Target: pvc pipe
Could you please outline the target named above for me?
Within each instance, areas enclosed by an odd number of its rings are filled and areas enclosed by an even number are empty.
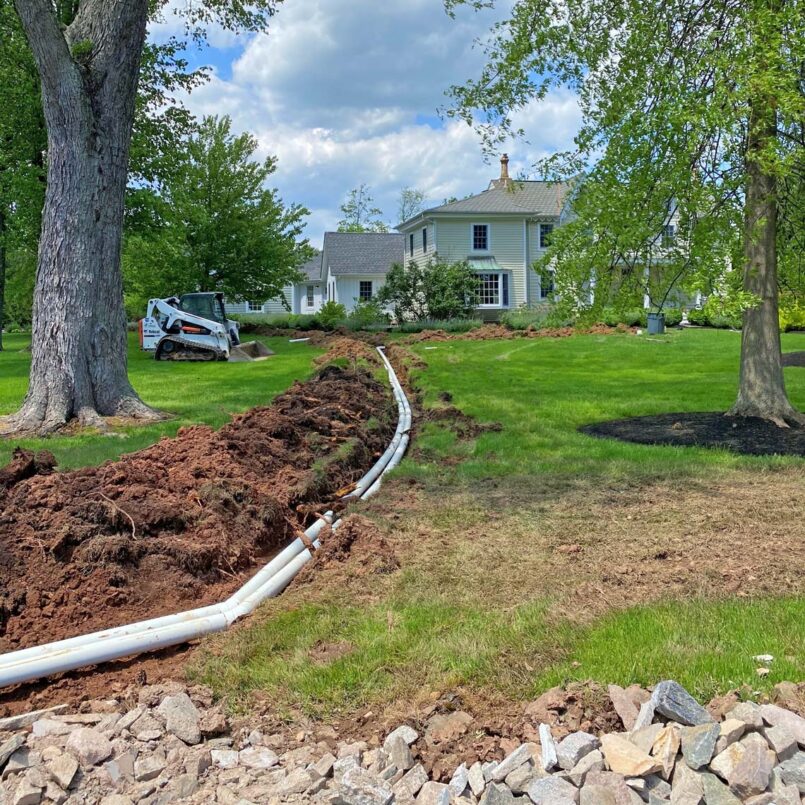
[[[221,603],[88,634],[0,655],[0,687],[19,683],[188,642],[225,629],[240,618],[250,613],[266,599],[280,594],[312,556],[306,542],[315,550],[320,546],[319,535],[326,526],[337,528],[339,524],[332,511],[328,511],[305,531],[306,541],[298,537],[228,599]],[[394,437],[381,458],[357,483],[354,491],[344,499],[366,499],[377,492],[384,474],[398,465],[408,444],[412,418],[411,408],[404,391],[381,346],[378,352],[387,369],[393,392],[398,404],[398,422]]]

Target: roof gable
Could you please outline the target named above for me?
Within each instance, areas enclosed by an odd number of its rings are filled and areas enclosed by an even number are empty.
[[[351,233],[327,232],[324,237],[323,267],[335,275],[386,274],[394,263],[402,264],[404,260],[404,235],[396,233]]]

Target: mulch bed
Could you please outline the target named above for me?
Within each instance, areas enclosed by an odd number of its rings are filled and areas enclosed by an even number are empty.
[[[224,600],[306,523],[341,489],[356,481],[385,448],[394,430],[396,409],[387,388],[362,369],[346,370],[327,365],[309,382],[296,384],[269,407],[253,408],[216,432],[204,425],[181,429],[178,435],[114,462],[66,473],[54,472],[53,456],[18,450],[10,466],[0,470],[0,653]]]
[[[784,367],[805,367],[805,351],[796,351],[798,352],[784,353],[782,362]]]
[[[780,455],[805,456],[805,428],[799,427],[781,428],[766,420],[758,418],[731,418],[720,412],[690,413],[686,412],[638,417],[598,423],[580,428],[581,432],[597,437],[614,438],[624,441],[642,444],[709,447],[720,448],[743,454],[754,455]]]

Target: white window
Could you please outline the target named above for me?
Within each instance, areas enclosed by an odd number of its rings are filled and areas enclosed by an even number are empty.
[[[247,302],[248,312],[262,312],[263,308],[262,303],[251,301]]]
[[[548,299],[555,291],[554,273],[552,270],[541,276],[540,295],[541,299]]]
[[[314,290],[315,290],[313,285],[306,285],[306,304],[309,308],[314,306]]]
[[[663,227],[661,243],[664,248],[669,248],[674,246],[676,239],[675,226],[670,224]]]
[[[372,281],[360,281],[359,286],[359,300],[363,302],[371,300],[373,296],[373,285]]]
[[[547,248],[550,244],[550,239],[554,228],[553,224],[542,223],[544,224],[540,224],[540,231],[539,244],[541,249]]]
[[[479,273],[478,304],[479,307],[509,307],[509,279],[508,275],[504,273],[495,272],[493,273]]]
[[[472,251],[489,251],[489,226],[486,224],[472,224]]]

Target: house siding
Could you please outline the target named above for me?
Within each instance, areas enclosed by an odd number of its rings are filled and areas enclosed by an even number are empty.
[[[347,312],[351,312],[356,306],[359,297],[360,281],[371,281],[373,285],[372,289],[374,297],[385,282],[385,274],[376,274],[370,275],[366,275],[341,275],[337,277],[337,301],[345,306]]]
[[[423,263],[429,259],[434,257],[436,250],[434,246],[436,239],[435,225],[431,222],[417,227],[406,233],[405,242],[405,255],[404,260],[406,268],[411,261]],[[427,230],[427,251],[423,251],[422,244],[422,234],[423,230]],[[410,235],[414,235],[414,250],[412,255],[410,249]]]

